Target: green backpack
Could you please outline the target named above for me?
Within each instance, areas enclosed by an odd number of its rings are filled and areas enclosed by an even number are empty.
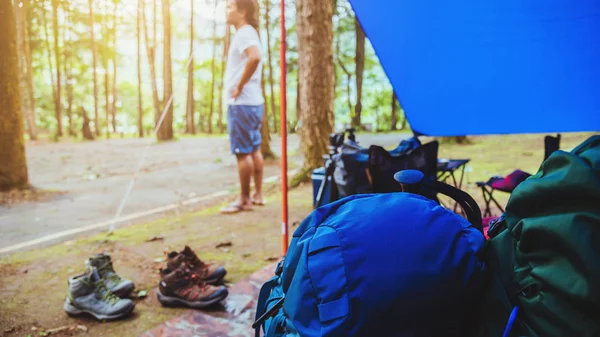
[[[569,337],[600,336],[600,136],[593,136],[570,152],[556,151],[544,162],[537,173],[520,184],[513,192],[507,205],[505,214],[489,228],[490,239],[483,253],[487,271],[481,304],[476,310],[473,337],[518,336]]]

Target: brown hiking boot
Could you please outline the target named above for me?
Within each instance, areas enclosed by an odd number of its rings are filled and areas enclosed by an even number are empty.
[[[204,282],[211,285],[219,285],[223,283],[223,280],[227,272],[223,267],[205,263],[198,258],[198,257],[190,247],[186,245],[183,251],[179,252],[180,253],[174,251],[169,253],[167,257],[167,265],[168,269],[173,270],[177,269],[183,262],[188,265],[192,272],[198,278]]]
[[[172,270],[168,268],[160,270],[161,280],[157,294],[159,302],[164,306],[184,306],[199,309],[205,308],[216,304],[228,296],[228,290],[223,286],[216,287],[207,284],[195,278],[191,270],[183,263],[179,268]]]

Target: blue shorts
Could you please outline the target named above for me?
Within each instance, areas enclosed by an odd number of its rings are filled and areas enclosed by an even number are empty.
[[[228,122],[228,132],[230,140],[231,150],[232,154],[249,154],[260,149],[261,143],[261,128],[264,110],[264,105],[251,106],[247,105],[229,105],[227,114]]]

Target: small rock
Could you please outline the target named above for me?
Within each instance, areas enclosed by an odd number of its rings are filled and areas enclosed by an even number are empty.
[[[87,332],[88,330],[88,328],[86,326],[82,325],[77,325],[77,329],[83,331],[83,332]]]
[[[4,330],[5,333],[9,333],[13,331],[14,331],[15,328],[13,327],[5,329]]]
[[[147,292],[145,290],[141,290],[137,295],[137,297],[141,299],[141,298],[145,298],[147,296]]]
[[[156,263],[160,263],[165,261],[166,260],[165,257],[161,257],[159,258],[155,258],[154,261]]]
[[[164,237],[160,236],[155,236],[151,238],[146,240],[146,242],[163,241],[164,239]]]
[[[222,242],[216,245],[216,248],[230,247],[232,246],[232,242],[228,241],[224,242]]]
[[[222,252],[229,253],[230,251],[230,249],[226,248],[224,248],[220,250],[224,251]]]
[[[69,268],[68,273],[73,273],[74,271],[74,269],[70,269]]]
[[[31,329],[31,331],[36,331],[39,329],[37,327],[33,326]]]

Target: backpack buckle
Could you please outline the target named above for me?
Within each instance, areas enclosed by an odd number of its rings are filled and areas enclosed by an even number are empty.
[[[488,235],[490,239],[494,237],[498,234],[500,233],[502,227],[501,225],[505,220],[505,214],[502,214],[499,218],[492,220],[489,225],[488,231]]]
[[[256,329],[262,325],[267,319],[276,315],[276,314],[283,305],[285,298],[285,296],[281,298],[270,308],[260,317],[252,324],[252,329]]]
[[[283,264],[285,260],[284,258],[277,263],[275,270],[275,274],[276,276],[280,276],[282,274],[283,270]]]

